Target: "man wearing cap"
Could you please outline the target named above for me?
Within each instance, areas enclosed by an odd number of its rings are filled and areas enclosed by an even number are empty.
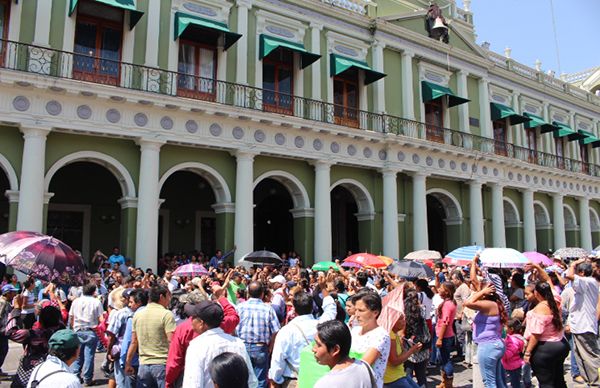
[[[7,355],[9,348],[8,336],[5,335],[6,329],[9,319],[10,312],[12,311],[12,301],[19,291],[10,283],[1,288],[2,295],[0,298],[0,376],[7,376],[1,369]]]
[[[219,326],[223,320],[224,314],[221,305],[212,301],[204,301],[194,305],[185,305],[185,312],[192,317],[193,330],[200,335],[190,342],[186,355],[183,388],[194,388],[198,387],[209,388],[214,386],[209,371],[209,363],[217,356],[226,352],[231,352],[242,356],[246,362],[248,370],[248,387],[254,388],[258,385],[256,377],[253,371],[252,365],[244,344],[241,340],[225,333]]]
[[[274,290],[273,295],[271,302],[272,306],[276,313],[280,323],[285,319],[286,311],[286,303],[285,303],[287,296],[286,289],[287,281],[283,275],[278,275],[268,280],[272,286]]]
[[[81,384],[76,376],[70,372],[69,367],[78,359],[79,355],[80,343],[77,335],[72,330],[66,329],[55,332],[50,338],[48,342],[49,353],[45,361],[33,369],[28,383],[26,388],[59,388],[81,388]]]

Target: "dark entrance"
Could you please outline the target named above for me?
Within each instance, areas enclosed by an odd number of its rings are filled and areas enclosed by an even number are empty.
[[[331,192],[331,198],[332,234],[332,249],[333,257],[345,258],[347,252],[351,251],[355,253],[359,252],[358,222],[356,216],[358,210],[356,202],[349,190],[341,186],[337,186]]]
[[[446,225],[444,220],[446,217],[444,206],[437,198],[431,195],[427,195],[427,211],[428,233],[428,237],[429,249],[438,251],[443,254],[447,252],[447,240]]]
[[[294,231],[293,218],[290,211],[293,207],[293,201],[286,187],[280,183],[273,179],[267,178],[260,182],[254,190],[254,249],[259,250],[266,249],[277,253],[288,252],[294,250]]]

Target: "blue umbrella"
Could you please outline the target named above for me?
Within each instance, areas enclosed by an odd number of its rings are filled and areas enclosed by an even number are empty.
[[[465,265],[471,262],[475,256],[477,254],[484,250],[484,246],[471,245],[473,246],[466,246],[458,248],[448,253],[443,261],[448,264],[455,265]]]

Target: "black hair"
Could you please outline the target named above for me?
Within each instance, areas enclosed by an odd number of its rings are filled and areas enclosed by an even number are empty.
[[[523,274],[519,273],[514,273],[512,276],[512,281],[516,284],[518,288],[524,288],[525,284],[525,280]]]
[[[293,306],[297,315],[304,315],[312,313],[313,305],[313,299],[311,295],[303,291],[295,292],[293,299]]]
[[[151,286],[149,293],[149,298],[150,302],[157,303],[159,302],[160,298],[160,296],[167,296],[169,292],[168,288],[162,285],[156,285],[152,287]]]
[[[512,318],[508,320],[507,327],[511,329],[514,333],[521,334],[523,333],[523,325],[520,319]]]
[[[341,293],[345,293],[346,289],[345,285],[343,281],[339,279],[337,279],[334,284],[337,292],[338,294]]]
[[[562,330],[563,328],[562,317],[561,312],[556,303],[550,284],[544,282],[540,282],[536,284],[535,289],[544,299],[548,304],[553,315],[552,322],[554,325],[556,330]]]
[[[429,286],[429,283],[424,279],[419,279],[415,282],[415,286],[419,291],[424,292],[426,296],[430,299],[432,299],[434,295],[434,293]]]
[[[460,270],[456,270],[452,272],[451,277],[455,277],[462,282],[464,282],[464,276],[462,271]]]
[[[365,287],[368,281],[368,276],[366,273],[362,272],[361,272],[357,274],[357,280],[361,287]]]
[[[39,321],[42,327],[48,329],[46,328],[51,328],[59,326],[62,324],[62,316],[60,310],[53,306],[47,306],[40,310]]]
[[[210,376],[213,381],[213,383],[219,386],[219,388],[247,388],[249,374],[248,367],[243,357],[235,353],[225,352],[217,356],[210,362],[208,367]]]
[[[26,280],[23,283],[23,288],[26,289],[30,287],[30,286],[34,284],[34,280],[30,278]]]
[[[148,301],[148,293],[146,290],[142,289],[136,289],[138,290],[134,290],[131,294],[130,297],[134,297],[133,298],[136,304],[141,304],[139,305],[143,306],[147,305]]]
[[[325,322],[324,322],[317,325],[317,334],[320,340],[326,347],[328,351],[332,351],[337,344],[340,349],[340,358],[343,359],[347,358],[349,354],[352,341],[350,330],[346,324],[338,320],[330,320]]]
[[[380,296],[378,293],[369,290],[364,292],[355,294],[355,298],[353,298],[353,303],[355,304],[359,301],[363,301],[363,302],[369,310],[374,312],[381,313],[382,307],[382,301]]]
[[[58,358],[62,361],[65,362],[75,356],[76,353],[79,348],[79,346],[72,348],[55,349],[51,349],[49,350],[49,354]]]
[[[250,298],[259,298],[259,299],[263,296],[264,292],[264,288],[262,283],[257,281],[254,281],[249,284],[248,289],[248,293]]]
[[[587,277],[591,276],[593,271],[593,267],[592,267],[591,263],[583,262],[585,263],[579,263],[576,267],[576,272],[578,273],[583,272],[584,276]]]
[[[85,284],[82,288],[82,291],[83,295],[88,296],[94,296],[92,295],[96,292],[97,288],[96,284],[92,283],[87,283],[89,284]]]

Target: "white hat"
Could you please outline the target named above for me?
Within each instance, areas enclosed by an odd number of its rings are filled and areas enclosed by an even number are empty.
[[[271,283],[275,283],[286,284],[286,280],[284,276],[280,275],[278,275],[271,279],[269,279],[270,284]]]

